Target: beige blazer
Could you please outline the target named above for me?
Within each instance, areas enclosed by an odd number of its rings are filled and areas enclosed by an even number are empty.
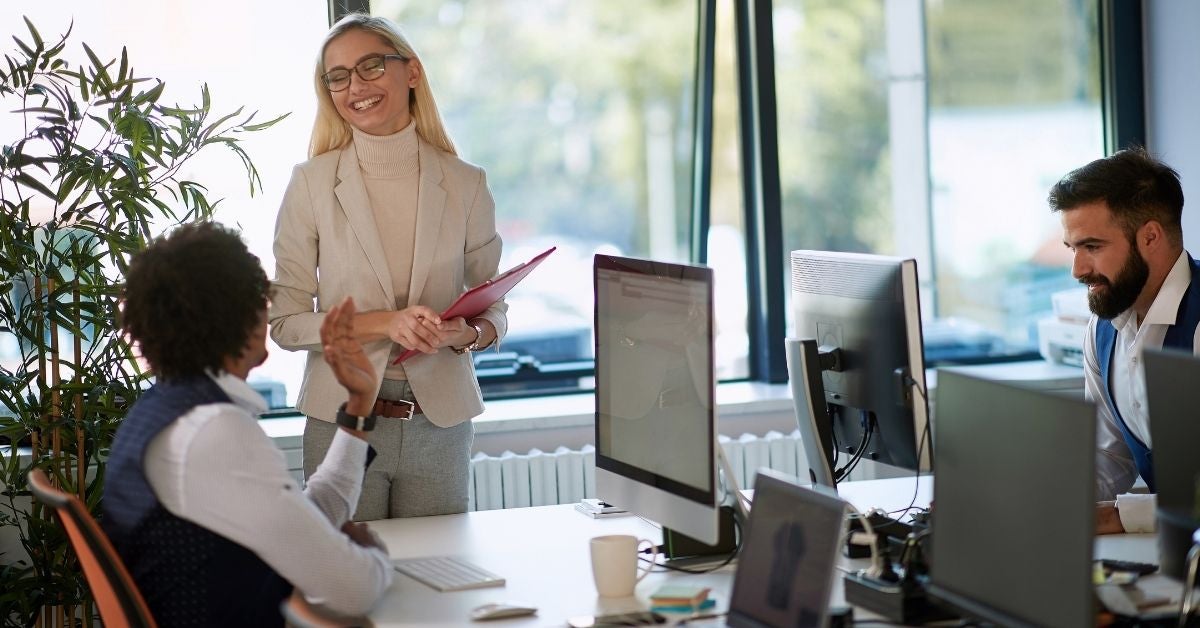
[[[396,310],[393,283],[375,222],[352,142],[345,148],[325,153],[295,167],[278,215],[274,243],[276,269],[269,314],[271,338],[284,349],[309,351],[296,408],[308,416],[332,422],[347,394],[322,358],[319,331],[326,310],[351,295],[359,311]],[[410,304],[423,304],[441,312],[466,289],[497,275],[502,242],[495,228],[495,207],[482,170],[418,139],[420,173],[413,266],[409,286]],[[481,414],[483,405],[470,354],[457,354],[445,347],[433,355],[419,354],[405,361],[405,369],[414,394],[431,423],[447,428]],[[381,379],[393,343],[386,339],[363,344]],[[496,302],[482,316],[494,325],[500,340],[507,330],[506,303]]]

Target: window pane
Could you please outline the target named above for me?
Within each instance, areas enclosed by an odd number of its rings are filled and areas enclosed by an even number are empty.
[[[1056,216],[1050,214],[1044,201],[1049,187],[1069,170],[1103,154],[1095,2],[1025,0],[1015,5],[964,0],[940,0],[919,4],[877,0],[781,0],[775,3],[774,24],[785,247],[878,253],[919,259],[927,357],[931,360],[981,359],[1036,352],[1035,322],[1050,311],[1050,293],[1073,286]]]
[[[748,302],[744,210],[741,168],[740,125],[737,78],[737,62],[733,2],[717,2],[713,108],[713,143],[710,210],[710,228],[708,234],[708,265],[714,268],[715,286],[715,313],[717,320],[715,356],[718,379],[736,379],[749,377]]]
[[[944,0],[928,3],[929,122],[933,228],[936,250],[937,313],[941,317],[961,322],[977,343],[964,336],[964,349],[987,350],[993,340],[992,352],[1036,351],[1036,320],[1050,314],[1050,293],[1079,286],[1070,276],[1070,255],[1062,243],[1061,221],[1047,208],[1046,197],[1050,187],[1067,172],[1104,155],[1096,2],[1029,0],[1000,4],[962,0]]]
[[[209,0],[205,2],[165,2],[150,0],[108,0],[100,3],[76,2],[0,3],[0,21],[6,33],[28,39],[22,17],[27,15],[47,42],[73,28],[67,54],[74,64],[87,62],[80,43],[86,42],[102,59],[119,59],[123,45],[136,75],[161,79],[167,84],[161,104],[200,105],[202,84],[211,88],[213,113],[227,114],[243,106],[245,115],[257,110],[259,122],[290,112],[291,116],[270,129],[245,136],[243,146],[254,161],[262,180],[263,191],[250,198],[246,175],[237,156],[220,146],[209,147],[179,173],[178,178],[205,184],[210,201],[222,199],[215,216],[220,222],[241,228],[242,237],[270,275],[274,273],[272,242],[276,214],[293,165],[304,160],[315,109],[311,76],[318,46],[328,27],[326,0],[261,0],[250,3],[231,0]],[[284,351],[270,342],[270,358],[248,378],[277,407],[294,405],[302,373],[304,354]],[[8,119],[0,115],[0,138],[14,138],[16,132],[6,125]]]
[[[372,13],[395,19],[411,39],[426,68],[447,127],[463,158],[484,168],[497,205],[497,227],[504,240],[502,269],[526,260],[553,244],[559,249],[508,296],[510,329],[499,356],[490,351],[477,356],[481,367],[498,364],[504,374],[518,361],[528,367],[580,360],[590,370],[592,353],[592,256],[595,251],[681,262],[689,259],[696,4],[685,0],[670,0],[647,5],[594,0],[497,0],[483,3],[416,1],[372,2]],[[542,382],[547,386],[578,386],[577,373],[563,381]],[[539,386],[529,382],[504,385],[521,390]]]

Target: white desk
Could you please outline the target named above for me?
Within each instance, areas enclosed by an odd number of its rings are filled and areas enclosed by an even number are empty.
[[[685,577],[690,582],[712,587],[719,612],[727,609],[733,574],[731,566],[708,575],[653,573],[638,585],[634,598],[602,598],[596,595],[591,573],[588,539],[602,534],[630,534],[660,542],[659,528],[634,516],[592,519],[575,511],[573,504],[540,507],[474,512],[457,515],[376,521],[369,525],[384,538],[394,559],[442,554],[459,555],[506,578],[506,586],[442,594],[398,572],[391,590],[369,616],[376,626],[469,625],[469,610],[483,603],[509,600],[530,604],[540,609],[536,617],[506,620],[501,625],[565,625],[566,618],[648,608],[650,594],[665,580]],[[908,505],[913,495],[913,478],[845,483],[840,492],[858,507],[900,508]],[[926,477],[922,479],[916,504],[928,504],[932,482]]]
[[[603,534],[631,534],[657,542],[662,539],[657,527],[634,516],[592,519],[575,511],[572,505],[538,507],[474,512],[456,515],[375,521],[369,525],[385,539],[393,558],[445,555],[459,555],[506,578],[507,586],[456,592],[440,593],[398,572],[391,589],[369,616],[375,626],[470,626],[469,611],[482,603],[512,600],[538,607],[537,616],[481,623],[477,626],[563,626],[569,617],[649,608],[649,595],[665,581],[678,578],[712,587],[716,613],[726,611],[733,580],[732,566],[710,574],[652,573],[639,584],[632,598],[602,598],[596,595],[591,575],[588,539]],[[906,507],[913,498],[914,483],[912,477],[847,483],[839,487],[841,495],[858,508],[879,507],[891,510]],[[1157,563],[1154,535],[1127,535],[1099,538],[1095,556]],[[1149,590],[1170,594],[1176,603],[1179,598],[1179,586],[1160,576],[1146,580]],[[918,486],[916,505],[928,505],[932,494],[932,478],[923,477]],[[844,603],[840,576],[834,586],[834,604]],[[853,568],[865,567],[865,561],[846,561]]]

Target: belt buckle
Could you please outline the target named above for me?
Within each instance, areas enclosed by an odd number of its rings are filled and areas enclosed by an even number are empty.
[[[415,401],[399,400],[395,400],[394,403],[406,405],[407,407],[407,415],[396,417],[405,421],[409,421],[412,419],[416,405]]]

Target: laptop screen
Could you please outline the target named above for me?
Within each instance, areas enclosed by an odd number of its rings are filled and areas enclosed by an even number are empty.
[[[756,480],[754,497],[743,549],[739,557],[730,604],[728,622],[729,626],[793,626],[818,628],[826,624],[839,549],[844,535],[847,504],[835,496],[807,488],[780,474],[761,469]]]

